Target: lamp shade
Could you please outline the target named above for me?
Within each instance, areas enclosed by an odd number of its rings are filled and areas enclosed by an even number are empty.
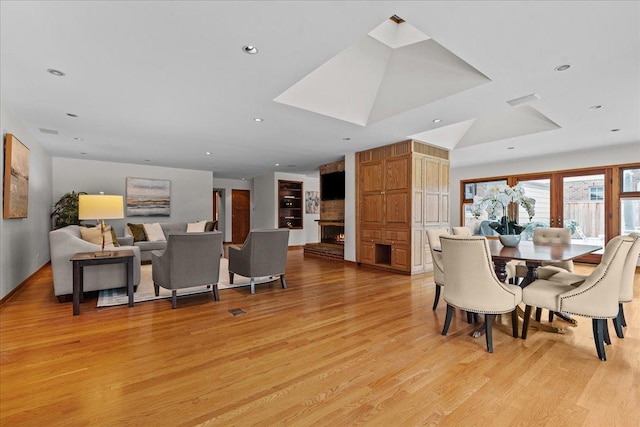
[[[123,196],[119,195],[79,195],[79,213],[78,218],[81,220],[86,220],[93,219],[97,220],[112,219],[119,219],[124,218],[123,201]]]

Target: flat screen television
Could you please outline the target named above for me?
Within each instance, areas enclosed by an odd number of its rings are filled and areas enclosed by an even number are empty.
[[[320,175],[321,183],[321,200],[343,200],[345,197],[345,172],[342,171],[330,173]]]

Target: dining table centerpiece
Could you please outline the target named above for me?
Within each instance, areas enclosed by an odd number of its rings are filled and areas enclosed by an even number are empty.
[[[498,233],[501,243],[505,246],[515,247],[519,244],[522,231],[526,228],[516,222],[516,214],[518,206],[522,206],[527,212],[530,222],[535,214],[535,199],[530,198],[525,195],[525,190],[520,182],[518,184],[512,187],[505,184],[497,184],[490,187],[487,190],[482,196],[478,195],[474,197],[471,212],[476,219],[480,218],[483,212],[486,212],[489,220],[494,220],[488,225]]]

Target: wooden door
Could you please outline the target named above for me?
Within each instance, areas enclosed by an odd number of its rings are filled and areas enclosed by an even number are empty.
[[[232,243],[237,244],[241,244],[245,241],[250,229],[250,190],[233,190],[232,192]]]

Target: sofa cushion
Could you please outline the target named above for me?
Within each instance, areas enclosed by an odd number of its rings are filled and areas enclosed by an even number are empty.
[[[215,228],[217,221],[207,221],[205,225],[205,232],[210,232],[215,230]]]
[[[129,229],[130,234],[134,237],[134,242],[140,242],[147,241],[147,238],[144,229],[144,224],[136,224],[128,223],[127,225]]]
[[[159,223],[153,223],[149,224],[143,224],[144,229],[146,237],[149,242],[166,241],[166,238],[163,232],[163,230]]]
[[[95,244],[102,246],[103,241],[102,238],[104,235],[104,247],[114,247],[112,235],[112,226],[106,226],[103,234],[100,227],[80,227],[80,233],[82,240]]]
[[[162,250],[166,249],[167,243],[166,241],[156,241],[154,242],[144,241],[142,242],[136,242],[135,245],[140,248],[141,253],[142,252],[146,252],[154,250]]]

